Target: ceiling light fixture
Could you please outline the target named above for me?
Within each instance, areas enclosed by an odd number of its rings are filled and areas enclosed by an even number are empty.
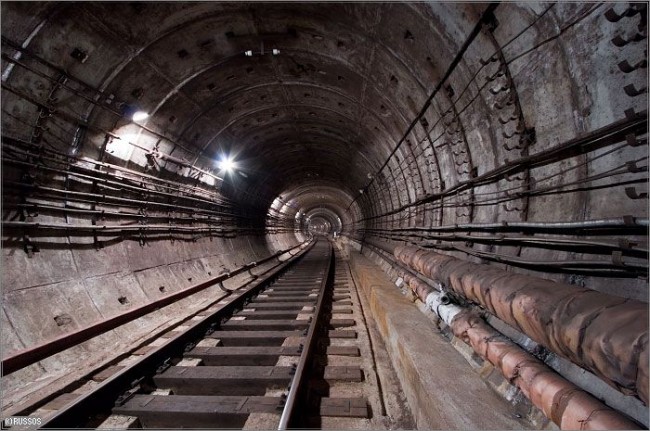
[[[137,111],[133,114],[132,119],[134,121],[140,121],[145,119],[149,117],[149,114],[143,111]]]
[[[217,165],[219,169],[228,173],[232,172],[236,167],[236,164],[232,158],[233,157],[227,156],[223,156],[219,162],[218,161]]]

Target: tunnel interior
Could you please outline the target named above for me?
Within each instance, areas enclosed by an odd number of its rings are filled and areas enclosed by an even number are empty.
[[[396,279],[394,247],[413,244],[458,259],[525,276],[534,276],[631,301],[648,303],[647,9],[645,3],[400,3],[96,2],[11,2],[2,2],[2,209],[3,213],[2,326],[4,357],[197,283],[324,234],[368,255]],[[80,360],[94,364],[177,315],[177,311],[129,324],[3,378],[6,408],[64,375]]]

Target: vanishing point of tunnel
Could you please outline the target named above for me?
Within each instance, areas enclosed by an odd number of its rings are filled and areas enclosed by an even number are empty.
[[[1,377],[3,428],[43,428],[446,429],[648,429],[648,2],[383,2],[113,2],[1,1],[2,264]]]

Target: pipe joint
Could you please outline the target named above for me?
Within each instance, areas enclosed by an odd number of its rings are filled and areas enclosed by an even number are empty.
[[[453,302],[451,296],[446,292],[440,295],[440,301],[442,305],[448,305],[452,303]]]
[[[425,302],[426,306],[440,316],[440,317],[446,324],[451,326],[451,323],[455,316],[459,314],[463,309],[454,304],[446,303],[443,302],[443,298],[449,298],[443,294],[445,293],[436,292],[432,292],[427,295]]]

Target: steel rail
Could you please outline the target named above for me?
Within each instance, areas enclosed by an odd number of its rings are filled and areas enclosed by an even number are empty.
[[[303,382],[305,371],[311,357],[315,343],[315,334],[319,326],[319,322],[322,317],[322,308],[325,295],[325,290],[333,278],[334,274],[334,255],[332,246],[328,241],[328,256],[326,269],[323,275],[319,292],[319,298],[314,310],[314,317],[310,325],[304,344],[304,348],[297,365],[296,372],[292,382],[280,420],[277,430],[286,430],[289,426],[294,418],[294,411],[299,401],[298,396],[301,392],[303,388]]]
[[[81,422],[86,421],[94,415],[111,407],[118,397],[130,389],[137,388],[143,379],[154,374],[160,365],[164,365],[169,358],[181,355],[187,346],[199,339],[207,332],[211,331],[214,327],[224,317],[232,314],[245,305],[247,300],[267,287],[269,282],[273,280],[289,267],[299,261],[314,245],[313,240],[308,246],[275,269],[262,280],[252,287],[242,291],[234,291],[230,295],[237,295],[233,300],[218,310],[193,324],[185,331],[171,338],[166,342],[143,356],[136,362],[115,374],[100,384],[90,392],[68,403],[42,424],[40,428],[51,428],[68,429]]]

